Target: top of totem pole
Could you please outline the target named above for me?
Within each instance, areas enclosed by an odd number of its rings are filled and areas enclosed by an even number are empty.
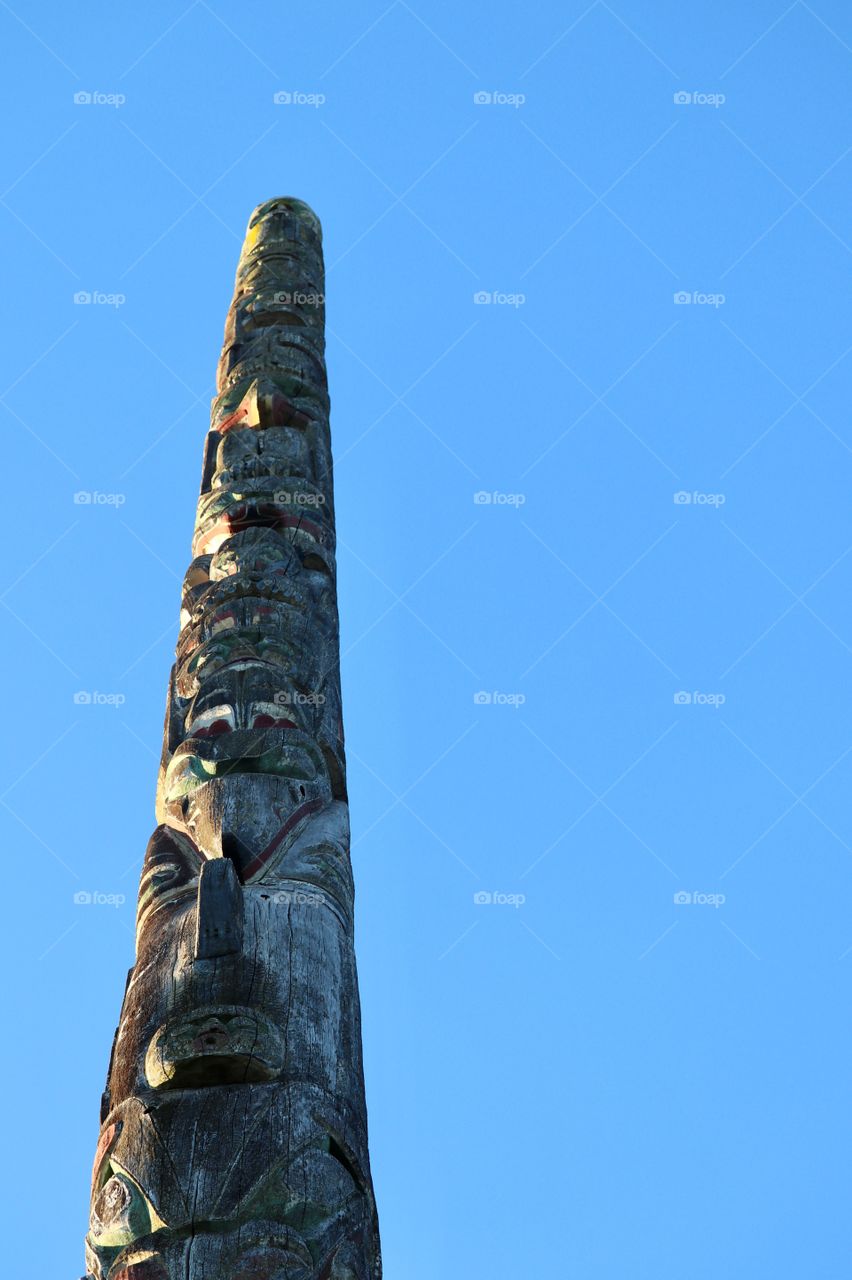
[[[307,204],[293,197],[276,197],[257,206],[249,220],[237,267],[233,296],[226,323],[222,353],[217,371],[217,396],[212,406],[211,428],[229,430],[235,425],[250,425],[244,398],[256,393],[264,402],[278,394],[309,418],[327,416],[328,402],[324,361],[324,278],[321,222]],[[270,409],[261,420],[263,425],[284,425]]]
[[[284,196],[270,199],[257,206],[249,218],[244,244],[241,257],[253,249],[257,241],[280,236],[285,227],[304,229],[307,238],[312,239],[319,247],[322,242],[322,230],[320,220],[308,204],[294,197]]]

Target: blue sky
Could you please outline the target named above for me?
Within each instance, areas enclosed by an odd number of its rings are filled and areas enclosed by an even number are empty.
[[[852,646],[850,94],[852,11],[840,1],[518,3],[434,0],[299,5],[3,3],[4,395],[10,515],[2,599],[10,667],[7,775],[0,812],[6,850],[7,1049],[3,1128],[9,1153],[7,1270],[22,1278],[79,1275],[98,1103],[131,949],[136,877],[150,830],[162,716],[215,369],[242,233],[255,204],[284,193],[308,200],[324,221],[347,739],[372,1154],[388,1278],[570,1276],[583,1280],[840,1279],[849,1247],[848,1184],[852,833],[849,669]]]

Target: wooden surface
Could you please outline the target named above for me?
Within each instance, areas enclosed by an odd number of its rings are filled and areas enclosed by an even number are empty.
[[[89,1280],[379,1280],[381,1263],[367,1147],[339,678],[332,476],[324,350],[323,265],[319,222],[306,205],[284,198],[259,206],[249,223],[226,329],[204,459],[192,559],[184,584],[176,662],[170,679],[157,798],[157,828],[149,843],[140,884],[136,962],[130,975],[104,1094],[86,1256]]]

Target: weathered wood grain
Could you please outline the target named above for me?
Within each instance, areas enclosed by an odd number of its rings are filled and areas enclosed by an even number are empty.
[[[175,665],[170,678],[157,797],[157,827],[149,843],[140,882],[135,955],[113,1048],[95,1165],[86,1253],[89,1280],[380,1280],[381,1262],[367,1144],[340,693],[332,466],[324,353],[324,281],[319,221],[300,201],[279,198],[259,207],[250,220],[228,318],[206,445],[191,562],[184,582]]]

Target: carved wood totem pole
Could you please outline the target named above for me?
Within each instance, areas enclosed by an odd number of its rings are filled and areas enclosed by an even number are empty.
[[[146,851],[138,899],[136,963],[130,972],[103,1099],[86,1248],[87,1280],[380,1280],[381,1262],[367,1147],[340,693],[329,410],[324,353],[324,286],[320,224],[306,204],[284,197],[259,206],[249,221],[228,318],[206,445],[191,561],[184,584],[177,654],[170,681],[157,800],[157,826]]]

